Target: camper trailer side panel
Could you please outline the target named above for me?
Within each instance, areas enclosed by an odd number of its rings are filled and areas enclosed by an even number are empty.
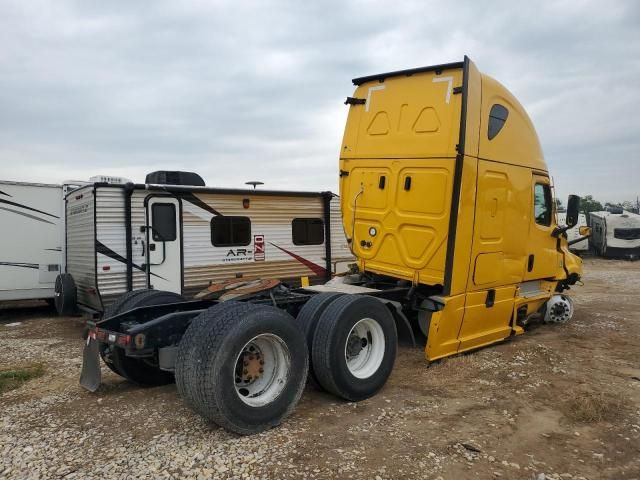
[[[324,219],[323,197],[316,196],[220,194],[203,192],[182,196],[183,226],[184,293],[190,295],[206,287],[210,281],[218,281],[236,278],[260,278],[297,279],[303,276],[324,278],[326,263],[325,244],[309,245],[295,245],[292,236],[292,221],[298,218]],[[217,247],[212,244],[212,219],[217,216],[237,216],[250,218],[251,237],[248,245],[234,245],[226,247]],[[343,237],[341,241],[335,239],[335,245],[345,244]],[[337,233],[342,231],[334,228]]]
[[[15,182],[0,181],[0,223],[2,227],[0,238],[0,300],[17,300],[47,298],[53,297],[56,276],[60,273],[62,262],[63,232],[63,215],[62,186]]]
[[[123,186],[101,186],[96,188],[96,240],[98,288],[105,308],[118,297],[127,292],[127,265],[125,197],[127,193]],[[147,194],[144,190],[135,190],[131,197],[132,247],[132,277],[134,290],[146,288],[146,276],[141,265],[144,261],[143,250],[143,235],[139,229],[144,223],[144,199]]]
[[[330,221],[331,243],[331,252],[333,268],[332,273],[337,274],[343,273],[348,270],[348,265],[355,263],[355,259],[346,240],[342,219],[340,205],[340,199],[337,195],[331,198],[330,207]]]
[[[96,264],[95,239],[95,194],[93,184],[76,190],[66,196],[66,272],[72,275],[77,288],[77,298],[78,304],[99,310],[101,306],[97,289],[95,268]]]
[[[599,254],[606,257],[617,258],[636,258],[640,257],[640,215],[625,211],[621,213],[615,213],[607,211],[592,213],[594,239],[599,247]]]

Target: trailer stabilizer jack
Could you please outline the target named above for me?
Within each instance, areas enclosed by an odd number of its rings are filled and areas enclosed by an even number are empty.
[[[83,350],[83,362],[80,380],[80,385],[91,392],[95,392],[99,387],[101,383],[101,375],[99,349],[98,342],[90,336]]]

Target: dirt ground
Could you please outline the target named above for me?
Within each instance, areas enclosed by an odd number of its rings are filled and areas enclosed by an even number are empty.
[[[401,348],[393,374],[381,394],[360,403],[346,403],[309,385],[294,415],[283,426],[253,437],[238,437],[204,421],[184,406],[173,385],[141,390],[103,368],[104,386],[94,395],[78,386],[82,347],[80,318],[56,318],[45,305],[19,309],[7,304],[0,311],[0,368],[38,362],[45,365],[45,375],[0,396],[0,478],[309,478],[542,479],[547,478],[640,479],[640,263],[586,259],[584,285],[572,289],[577,311],[572,321],[564,325],[531,325],[526,334],[497,345],[427,366],[419,349]]]

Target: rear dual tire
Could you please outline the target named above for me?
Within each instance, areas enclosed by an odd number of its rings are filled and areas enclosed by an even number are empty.
[[[311,361],[312,367],[318,382],[324,389],[344,399],[351,401],[363,400],[376,394],[385,384],[393,368],[397,352],[397,332],[393,315],[380,300],[369,296],[343,295],[332,300],[318,319],[312,342]]]
[[[179,391],[188,404],[201,415],[226,429],[243,435],[257,433],[278,425],[291,414],[303,392],[308,370],[308,353],[303,334],[297,327],[293,318],[284,311],[270,306],[237,303],[230,305],[217,305],[204,312],[192,322],[180,344],[175,372]]]
[[[306,341],[310,356],[313,348],[313,342],[319,320],[322,315],[329,305],[339,297],[343,295],[342,293],[326,292],[315,295],[307,301],[298,314],[296,321],[299,327],[303,331]],[[314,383],[319,384],[313,366],[312,360],[310,358],[309,367],[309,376]]]

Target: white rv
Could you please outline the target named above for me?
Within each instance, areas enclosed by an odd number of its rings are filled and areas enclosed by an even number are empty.
[[[579,232],[579,228],[587,225],[586,214],[579,214],[578,223],[572,228],[567,230],[566,232],[570,250],[575,251],[578,253],[586,253],[589,249],[588,241],[586,238],[582,240],[576,241],[582,237]],[[557,219],[558,225],[566,225],[566,212],[557,212],[558,221]],[[576,243],[570,243],[575,241]]]
[[[0,224],[2,228],[0,239],[0,301],[34,299],[52,299],[54,295],[54,284],[64,262],[64,252],[63,248],[64,230],[63,197],[68,186],[48,184],[0,181]]]
[[[146,184],[94,183],[83,186],[66,196],[66,271],[56,282],[58,312],[67,312],[77,307],[100,313],[115,299],[130,290],[148,288],[179,293],[188,297],[208,287],[211,282],[237,278],[275,278],[283,280],[298,280],[302,277],[325,279],[337,271],[344,270],[352,258],[342,227],[339,199],[331,192],[298,192],[207,188],[198,175],[187,172],[155,172],[147,176]]]
[[[592,234],[589,240],[590,246],[596,254],[606,257],[631,258],[634,259],[640,258],[640,215],[619,209],[597,212],[590,212],[590,219]]]

